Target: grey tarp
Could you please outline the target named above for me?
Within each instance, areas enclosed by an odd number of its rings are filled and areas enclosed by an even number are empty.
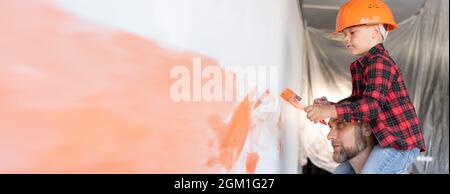
[[[414,104],[422,126],[427,148],[426,152],[422,152],[413,166],[413,173],[449,173],[449,34],[448,30],[449,26],[449,0],[427,0],[418,14],[400,23],[398,29],[390,33],[384,45],[401,69],[410,96]],[[337,100],[350,94],[351,86],[349,64],[357,58],[347,54],[342,42],[329,38],[328,33],[307,26],[305,33],[305,43],[306,50],[302,74],[303,79],[302,86],[302,92],[308,103],[321,95],[331,95],[330,100]],[[323,133],[313,127],[304,125],[304,128],[300,130],[300,150],[305,152],[304,157],[308,157],[316,165],[330,171],[336,166],[330,157],[330,149],[325,147],[320,150],[320,146],[329,146],[329,143],[323,143],[327,138],[309,140],[308,136],[314,133]],[[307,141],[317,141],[313,144]],[[308,145],[317,145],[312,147]]]

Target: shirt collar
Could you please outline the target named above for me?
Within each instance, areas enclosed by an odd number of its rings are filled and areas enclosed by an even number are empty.
[[[371,60],[373,56],[377,54],[383,54],[383,55],[387,52],[384,47],[383,43],[379,43],[370,49],[367,53],[356,60],[358,62],[364,67],[367,63],[368,65],[370,58]]]

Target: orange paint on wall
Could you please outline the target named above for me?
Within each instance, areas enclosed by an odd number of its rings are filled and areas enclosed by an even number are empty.
[[[217,157],[212,157],[209,163],[210,165],[218,163],[222,164],[227,170],[231,170],[234,163],[237,159],[241,153],[249,132],[251,128],[251,114],[250,103],[248,99],[252,97],[247,96],[240,104],[234,113],[228,125],[217,119],[210,120],[212,126],[216,126],[215,128],[219,143],[219,153]]]
[[[230,170],[241,151],[251,125],[250,103],[246,100],[233,112],[233,102],[188,102],[178,103],[171,100],[169,95],[170,85],[175,81],[169,77],[170,69],[176,65],[184,65],[191,70],[192,58],[200,55],[184,51],[175,51],[162,48],[150,40],[117,30],[97,26],[73,17],[43,1],[27,0],[0,0],[0,97],[0,173],[213,173],[220,172],[221,166],[207,165],[209,160],[218,155],[218,163]],[[212,60],[203,57],[203,66],[217,64]],[[231,121],[227,124],[222,121],[233,113]],[[216,141],[221,142],[216,146],[210,143]],[[252,162],[256,156],[250,156]]]
[[[254,152],[251,152],[247,154],[246,167],[247,173],[254,173],[258,162],[259,161],[259,157],[258,153]]]

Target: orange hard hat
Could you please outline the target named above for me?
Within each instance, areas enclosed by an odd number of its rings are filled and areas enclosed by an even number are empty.
[[[345,28],[353,26],[368,24],[384,24],[387,31],[391,31],[397,28],[397,24],[396,23],[393,15],[389,7],[381,0],[350,0],[342,6],[339,10],[336,20],[336,33],[342,32]]]

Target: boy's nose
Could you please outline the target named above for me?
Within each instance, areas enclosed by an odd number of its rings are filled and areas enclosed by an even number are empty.
[[[345,43],[349,43],[350,39],[350,36],[346,35],[345,35],[344,39]]]

